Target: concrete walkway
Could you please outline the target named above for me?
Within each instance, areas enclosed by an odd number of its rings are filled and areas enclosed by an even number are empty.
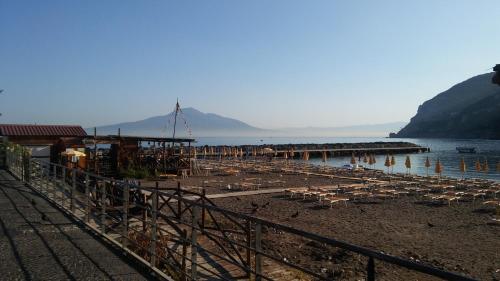
[[[75,224],[62,213],[14,178],[4,170],[0,170],[0,280],[147,280],[147,276],[142,273],[130,262],[121,256],[118,251],[98,240],[81,227]]]

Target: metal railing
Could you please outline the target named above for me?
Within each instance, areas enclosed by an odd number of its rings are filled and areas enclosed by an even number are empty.
[[[332,280],[338,278],[339,270],[325,270],[305,265],[297,259],[283,257],[279,251],[279,245],[274,245],[269,241],[297,242],[312,251],[319,248],[330,252],[343,251],[360,258],[365,264],[358,273],[367,280],[375,280],[378,272],[383,271],[376,265],[383,264],[391,267],[390,274],[398,270],[408,270],[416,274],[426,274],[448,280],[474,280],[464,276],[323,236],[218,207],[200,191],[191,191],[181,188],[180,183],[176,188],[158,189],[158,183],[154,186],[141,186],[140,182],[111,179],[53,163],[49,163],[30,158],[27,152],[8,149],[6,155],[6,163],[11,173],[30,185],[34,190],[61,209],[150,268],[158,278],[180,280],[216,279],[221,280],[247,279],[252,280]]]

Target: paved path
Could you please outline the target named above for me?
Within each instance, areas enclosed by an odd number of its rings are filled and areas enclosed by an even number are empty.
[[[276,193],[282,192],[289,188],[276,188],[272,189],[261,189],[257,190],[241,191],[232,192],[215,194],[210,194],[206,195],[206,197],[211,199],[220,198],[245,196],[261,194]]]
[[[4,170],[0,170],[0,280],[147,280],[147,277],[116,252],[95,238],[82,228],[75,224],[62,213],[53,207],[46,201],[14,178]]]

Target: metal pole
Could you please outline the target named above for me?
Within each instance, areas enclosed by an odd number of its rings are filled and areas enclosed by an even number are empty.
[[[156,251],[157,231],[157,219],[156,221],[157,215],[158,193],[158,182],[156,182],[155,190],[153,191],[152,196],[152,200],[151,219],[152,223],[151,232],[151,247],[150,251],[151,255],[151,265],[152,267],[156,267],[157,255]]]
[[[262,251],[261,238],[261,234],[262,228],[261,223],[257,220],[255,227],[255,269],[256,275],[255,280],[257,281],[261,281],[262,279],[262,255],[259,253]]]
[[[197,232],[196,228],[200,210],[198,206],[193,206],[192,209],[192,218],[191,239],[191,280],[197,280],[197,250],[198,252],[197,243]]]

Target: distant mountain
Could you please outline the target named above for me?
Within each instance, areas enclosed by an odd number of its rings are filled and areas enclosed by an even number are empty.
[[[273,136],[293,137],[302,136],[327,137],[380,137],[387,136],[391,132],[397,131],[404,127],[408,122],[393,122],[391,123],[347,126],[339,127],[309,127],[289,128],[272,130]]]
[[[412,118],[410,123],[392,137],[459,138],[469,138],[500,139],[500,87],[492,83],[493,72],[487,74],[479,75],[455,85],[448,90],[441,93],[419,106],[417,114]]]
[[[177,118],[176,136],[184,137],[189,135],[187,127],[191,129],[193,137],[216,137],[225,136],[232,137],[236,136],[245,137],[301,137],[305,136],[320,137],[354,137],[358,136],[369,137],[374,137],[387,136],[388,133],[398,130],[407,124],[400,122],[372,125],[363,125],[344,127],[311,127],[301,128],[269,129],[263,129],[255,127],[241,121],[211,113],[204,113],[192,108],[186,108],[182,109],[183,114]],[[97,127],[97,134],[102,135],[110,134],[117,135],[119,127],[122,135],[161,136],[171,136],[173,131],[174,112],[165,115],[153,117],[134,122],[129,122]],[[87,129],[88,134],[93,134],[93,129],[91,128]]]
[[[266,131],[249,125],[241,121],[211,113],[204,113],[192,108],[183,108],[177,119],[176,132],[176,136],[184,137],[189,135],[188,128],[192,131],[193,135],[198,136],[229,136],[240,135],[244,136],[260,134]],[[110,134],[117,134],[119,127],[122,135],[162,136],[171,136],[173,132],[174,122],[174,117],[175,113],[172,112],[166,115],[157,116],[134,122],[129,122],[97,127],[97,133],[101,135]],[[88,133],[93,133],[93,129],[87,129]]]

